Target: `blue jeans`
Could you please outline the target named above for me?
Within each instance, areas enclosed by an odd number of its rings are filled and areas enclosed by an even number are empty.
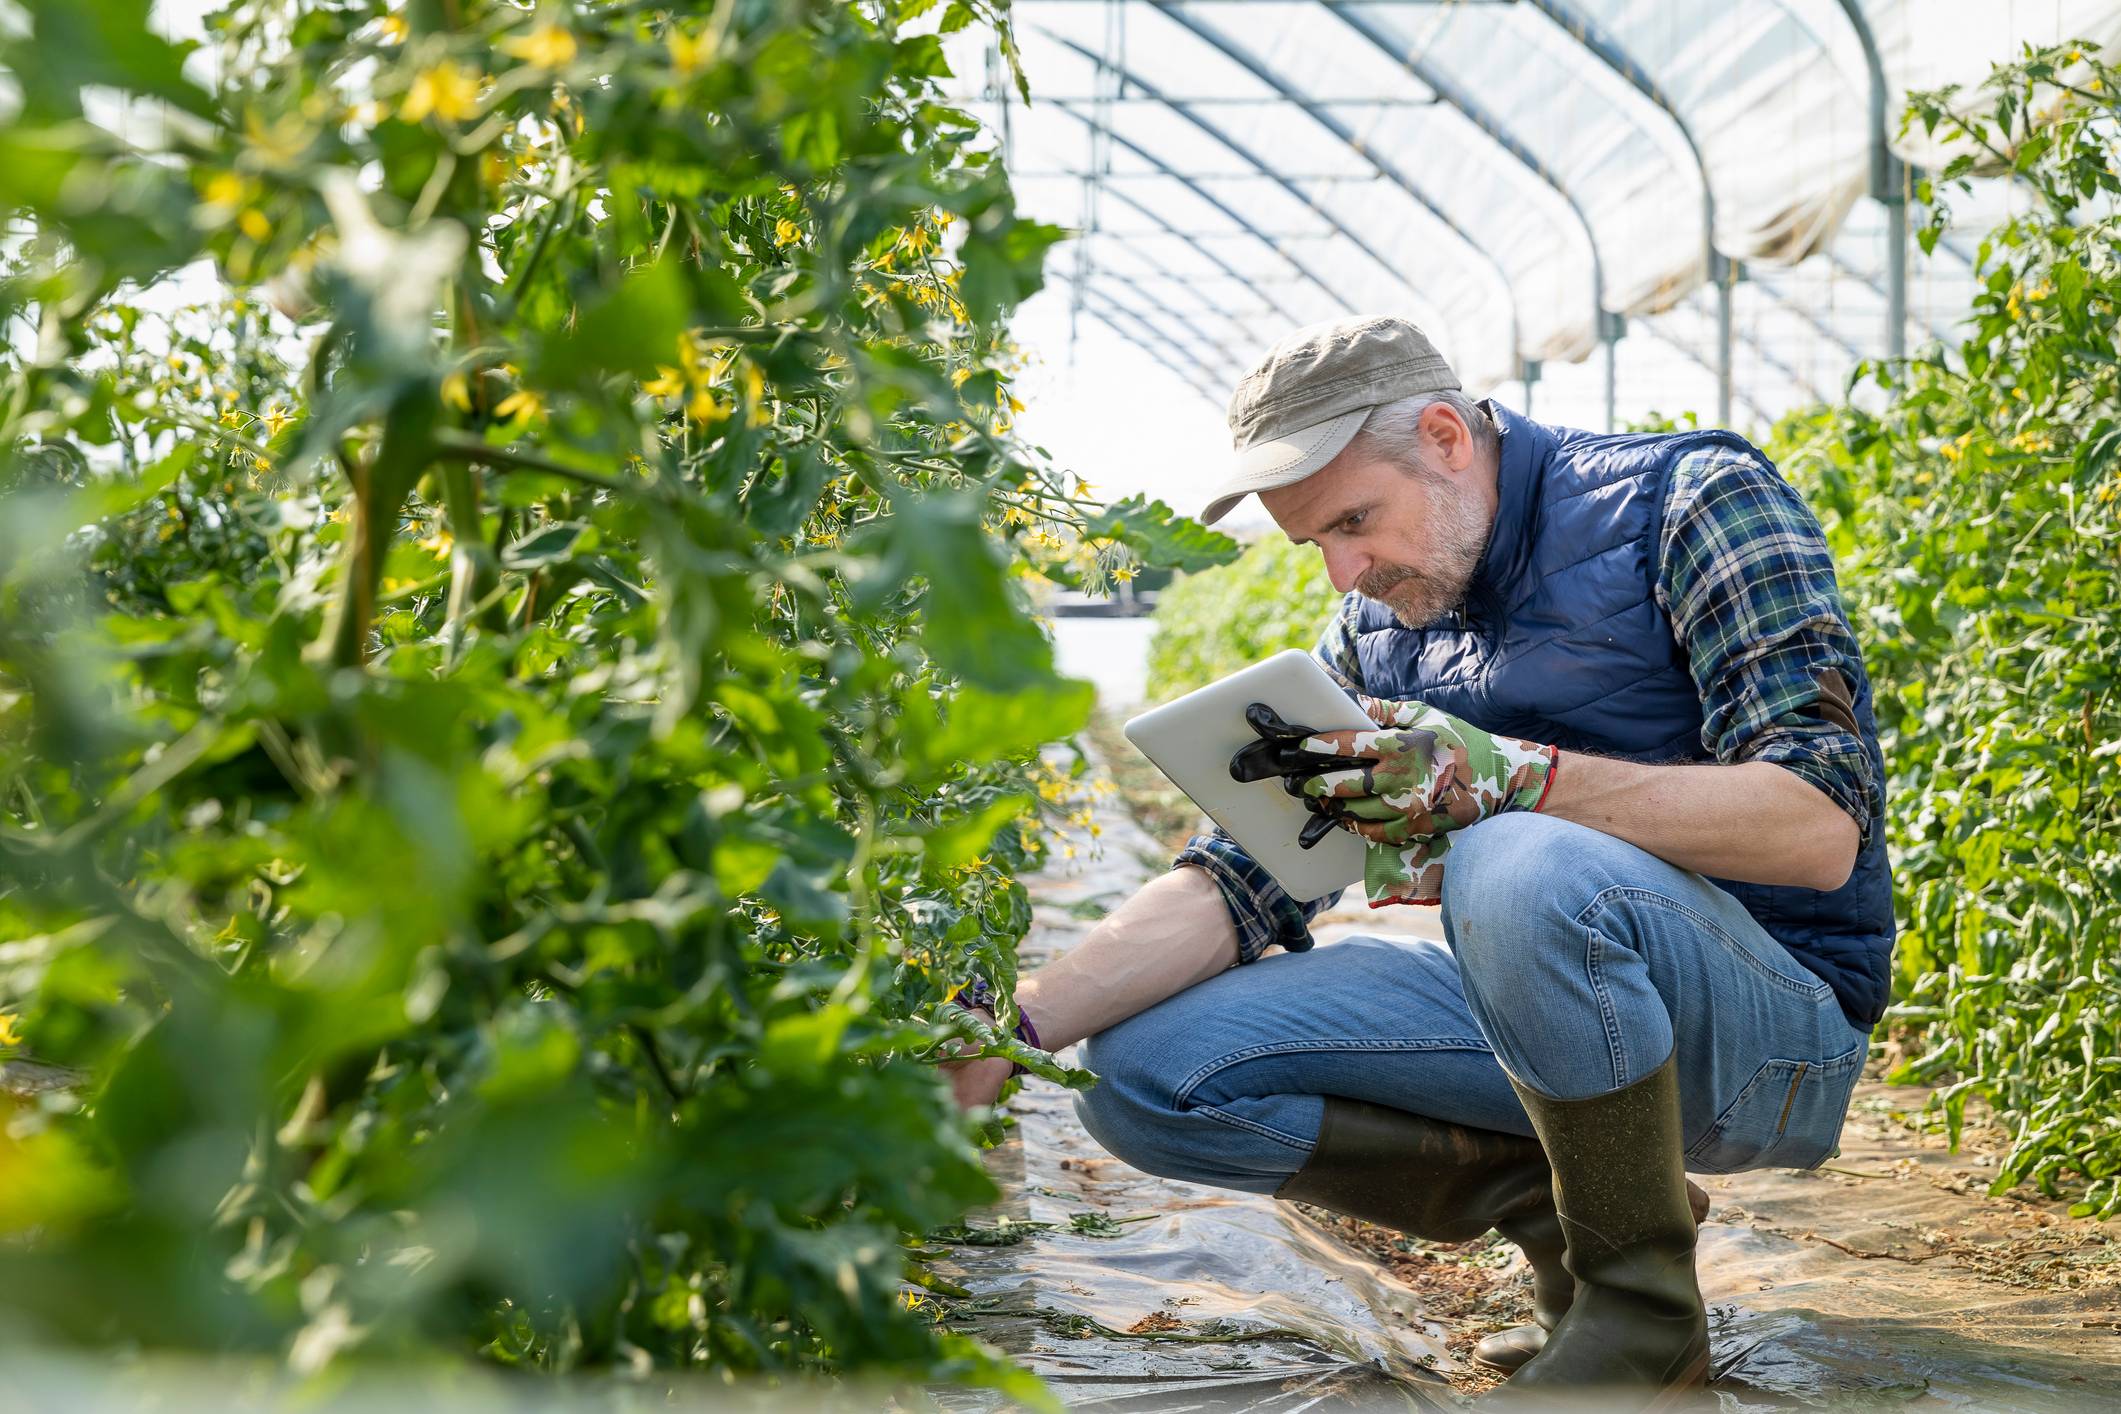
[[[1765,933],[1734,899],[1708,882],[1609,835],[1546,816],[1514,812],[1468,827],[1453,840],[1440,904],[1448,943],[1357,936],[1300,954],[1276,953],[1221,973],[1085,1040],[1082,1060],[1101,1080],[1074,1100],[1088,1132],[1113,1154],[1153,1174],[1267,1194],[1302,1166],[1317,1137],[1326,1094],[1357,1098],[1476,1128],[1533,1134],[1508,1076],[1552,1098],[1585,1098],[1630,1085],[1676,1054],[1690,1172],[1814,1166],[1833,1153],[1869,1036],[1846,1019],[1829,987]]]

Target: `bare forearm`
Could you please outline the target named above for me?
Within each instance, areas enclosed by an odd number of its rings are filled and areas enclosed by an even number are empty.
[[[1201,868],[1186,866],[1158,876],[1097,925],[1079,945],[1019,981],[1014,995],[1018,1006],[1030,1015],[1047,1050],[1056,1050],[1110,1026],[1237,963],[1237,935],[1216,882]]]
[[[1582,824],[1627,841],[1677,866],[1732,880],[1825,889],[1839,887],[1852,870],[1860,835],[1857,824],[1824,793],[1793,772],[1767,761],[1724,764],[1649,765],[1564,751],[1542,813]]]

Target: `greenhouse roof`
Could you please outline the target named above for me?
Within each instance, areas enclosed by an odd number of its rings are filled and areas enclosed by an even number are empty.
[[[1953,199],[1954,230],[1926,257],[1903,236],[1917,174],[1947,157],[1921,128],[1898,131],[1907,91],[1977,82],[2026,43],[2121,40],[2121,3],[2096,0],[1019,0],[1011,7],[1032,102],[1015,95],[1000,57],[969,37],[951,55],[958,92],[1000,135],[1023,211],[1083,233],[1057,251],[1047,273],[1080,344],[1116,339],[1138,346],[1218,406],[1263,345],[1291,327],[1359,312],[1404,313],[1433,334],[1472,389],[1557,396],[1582,421],[1656,407],[1761,423],[1794,404],[1839,396],[1856,361],[1950,335],[1968,305],[1979,236],[2023,198],[2001,179]]]

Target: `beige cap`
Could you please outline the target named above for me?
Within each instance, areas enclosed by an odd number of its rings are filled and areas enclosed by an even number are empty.
[[[1458,377],[1420,328],[1400,318],[1367,316],[1308,326],[1283,337],[1238,384],[1226,411],[1237,465],[1198,518],[1206,525],[1219,520],[1247,495],[1296,483],[1325,466],[1347,445],[1374,406],[1405,397],[1461,389]]]

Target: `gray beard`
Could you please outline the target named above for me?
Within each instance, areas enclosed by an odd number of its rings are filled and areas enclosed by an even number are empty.
[[[1427,471],[1414,473],[1426,477],[1432,493],[1434,547],[1425,570],[1402,564],[1378,565],[1359,578],[1355,587],[1364,596],[1385,603],[1402,625],[1412,628],[1424,627],[1463,602],[1486,547],[1491,528],[1490,516],[1456,484]]]

